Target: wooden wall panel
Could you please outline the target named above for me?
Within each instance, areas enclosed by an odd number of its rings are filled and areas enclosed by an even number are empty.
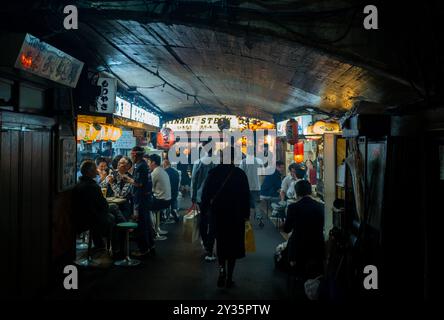
[[[50,216],[50,209],[48,205],[48,200],[50,196],[49,163],[51,153],[50,144],[50,131],[33,131],[23,133],[22,175],[23,191],[22,196],[23,210],[21,216],[21,265],[23,266],[21,272],[21,286],[26,289],[23,293],[25,296],[33,293],[37,289],[43,288],[47,281],[47,273],[49,266],[49,255],[50,245],[48,238],[51,231],[49,222]]]
[[[0,140],[0,163],[1,167],[0,184],[0,252],[6,256],[0,264],[0,274],[4,276],[0,288],[0,296],[33,296],[47,284],[51,249],[50,199],[51,137],[51,131],[21,131],[4,129],[1,133]]]
[[[7,296],[16,294],[18,279],[18,271],[17,273],[18,261],[17,257],[18,251],[18,205],[17,196],[19,192],[18,187],[18,149],[19,133],[16,131],[2,131],[0,141],[0,164],[1,168],[0,183],[0,202],[1,206],[0,217],[0,252],[7,257],[0,265],[0,274],[5,275],[2,279],[2,286],[0,286],[0,296]]]
[[[22,142],[21,167],[22,177],[20,182],[22,186],[21,200],[22,204],[22,209],[19,215],[20,235],[21,250],[20,251],[20,261],[21,261],[19,269],[20,275],[20,287],[28,289],[32,285],[35,269],[33,263],[31,260],[32,244],[32,236],[31,232],[32,226],[32,175],[33,173],[31,169],[32,162],[35,156],[32,149],[32,132],[26,131],[21,133],[22,135]],[[27,272],[26,269],[32,269],[32,272]],[[26,290],[20,293],[26,295]]]

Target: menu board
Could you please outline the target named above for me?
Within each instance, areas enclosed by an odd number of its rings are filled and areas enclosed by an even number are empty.
[[[50,45],[29,34],[26,34],[20,51],[15,63],[16,68],[32,73],[42,77],[70,87],[75,88],[84,64],[84,63],[78,60]]]
[[[133,135],[133,132],[131,131],[124,130],[122,133],[121,137],[115,142],[112,145],[114,149],[130,149],[136,146],[136,139]]]
[[[60,149],[59,174],[59,191],[64,191],[69,189],[73,187],[76,183],[76,142],[75,137],[62,137],[60,140]]]

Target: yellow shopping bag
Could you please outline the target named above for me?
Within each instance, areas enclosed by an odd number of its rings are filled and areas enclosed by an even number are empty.
[[[253,229],[250,221],[246,221],[245,226],[245,251],[248,253],[252,253],[256,251],[255,239]]]

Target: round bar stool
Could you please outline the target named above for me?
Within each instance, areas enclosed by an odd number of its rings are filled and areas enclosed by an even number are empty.
[[[135,259],[131,259],[129,256],[129,230],[132,229],[136,229],[138,225],[137,223],[131,222],[122,222],[124,223],[119,223],[116,225],[118,228],[125,229],[125,258],[122,260],[116,261],[115,260],[114,265],[119,266],[123,266],[127,267],[136,266],[140,264],[140,261]]]
[[[80,234],[80,243],[78,239],[76,242],[76,249],[79,250],[84,250],[88,248],[88,240],[87,240],[89,237],[89,231],[85,231]]]
[[[78,260],[75,261],[75,264],[82,267],[86,267],[90,266],[94,264],[93,261],[91,254],[92,241],[92,237],[91,236],[90,231],[88,231],[88,239],[87,250],[87,254],[86,258],[85,258]]]

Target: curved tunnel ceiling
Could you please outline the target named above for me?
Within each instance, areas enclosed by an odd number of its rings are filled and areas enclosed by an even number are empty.
[[[128,86],[135,88],[163,111],[176,116],[185,116],[209,113],[216,113],[242,115],[265,119],[303,107],[313,107],[325,110],[345,110],[351,108],[355,101],[364,100],[388,104],[398,102],[401,97],[405,101],[416,97],[411,89],[389,80],[379,77],[364,69],[338,60],[301,44],[266,36],[240,34],[236,36],[226,33],[183,25],[167,25],[163,23],[140,24],[139,22],[119,20],[115,21],[103,20],[95,23],[81,24],[81,36],[99,59],[100,65],[116,76]],[[174,85],[176,89],[166,85],[164,80]]]
[[[106,71],[116,76],[125,87],[141,94],[171,118],[205,114],[233,114],[269,120],[276,116],[294,113],[303,108],[317,108],[330,112],[348,110],[357,101],[370,101],[388,105],[408,103],[419,99],[418,86],[411,86],[411,79],[400,76],[396,56],[388,47],[385,51],[385,35],[363,32],[361,17],[356,18],[356,13],[363,8],[354,1],[299,0],[295,1],[181,1],[167,2],[133,1],[79,1],[79,31],[57,33],[49,39],[52,43],[99,70]],[[327,44],[319,38],[338,40]]]

